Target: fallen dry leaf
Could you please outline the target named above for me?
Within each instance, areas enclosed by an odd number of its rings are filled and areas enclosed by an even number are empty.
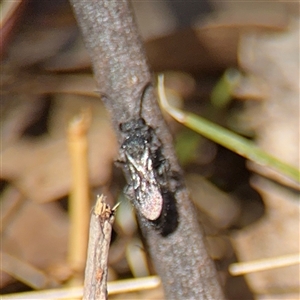
[[[65,211],[55,203],[49,203],[41,204],[26,200],[23,198],[17,209],[12,213],[6,223],[5,228],[2,229],[2,251],[11,255],[22,261],[43,271],[65,261],[67,248],[68,226],[68,217]],[[3,206],[7,202],[11,201],[11,197],[2,198]],[[32,278],[25,278],[30,282]]]
[[[99,100],[94,99],[89,102],[85,99],[78,97],[76,102],[75,97],[65,95],[63,99],[57,100],[60,104],[53,108],[52,119],[50,122],[50,135],[38,140],[24,138],[19,140],[5,149],[1,155],[2,159],[2,178],[13,183],[22,193],[27,198],[39,202],[51,201],[62,197],[68,194],[71,182],[71,172],[67,142],[66,137],[67,122],[79,112],[79,107],[82,108],[91,106],[93,113],[93,120],[88,137],[89,143],[89,156],[90,182],[92,187],[104,185],[108,183],[110,179],[113,162],[116,157],[116,141],[108,120],[101,112],[102,105]]]
[[[288,31],[275,34],[252,32],[242,37],[239,55],[242,67],[250,74],[265,84],[268,88],[268,97],[259,102],[248,102],[244,121],[255,132],[257,145],[269,153],[298,168],[299,164],[299,75],[299,24],[297,20],[292,20]],[[246,261],[300,253],[299,223],[300,213],[299,193],[283,185],[288,185],[297,189],[298,185],[280,174],[250,162],[248,166],[254,171],[275,181],[273,182],[257,176],[252,180],[252,185],[261,195],[266,207],[266,212],[262,219],[240,231],[233,234],[233,243],[239,260]],[[300,273],[299,265],[295,265],[266,271],[256,272],[245,276],[253,292],[257,295],[258,299],[291,299],[291,293],[299,291]]]

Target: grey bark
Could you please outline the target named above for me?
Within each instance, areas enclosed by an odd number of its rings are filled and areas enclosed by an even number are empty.
[[[128,1],[124,0],[113,1],[109,0],[70,0],[82,32],[85,43],[91,57],[95,76],[100,93],[105,96],[103,100],[110,114],[120,145],[124,142],[124,137],[119,130],[119,124],[137,117],[136,108],[140,101],[141,92],[146,84],[153,79],[148,65],[143,47],[138,33]],[[179,223],[175,231],[164,237],[140,216],[139,220],[142,232],[147,242],[154,266],[162,281],[166,299],[224,299],[223,293],[218,280],[218,276],[215,267],[206,250],[203,231],[198,223],[193,206],[189,198],[188,192],[183,185],[176,195],[176,201],[179,219]],[[177,162],[172,144],[172,137],[165,124],[157,104],[153,88],[148,88],[142,104],[142,115],[148,124],[154,128],[163,145],[163,154],[169,161],[174,171],[180,172],[180,168]]]
[[[101,195],[98,199],[94,208],[93,209],[90,222],[88,251],[87,254],[87,261],[85,271],[85,276],[83,292],[83,300],[107,300],[107,282],[108,268],[107,264],[112,231],[112,227],[114,220],[114,215],[115,209],[111,209],[105,202],[105,198]]]

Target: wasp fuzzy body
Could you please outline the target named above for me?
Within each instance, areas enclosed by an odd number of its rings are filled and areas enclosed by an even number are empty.
[[[121,147],[121,161],[123,161],[127,175],[129,184],[125,190],[125,194],[134,202],[143,216],[149,220],[153,221],[159,218],[163,209],[163,193],[167,186],[167,174],[169,170],[169,163],[164,157],[161,152],[161,144],[153,128],[147,125],[142,117],[121,124],[120,129],[127,136]]]

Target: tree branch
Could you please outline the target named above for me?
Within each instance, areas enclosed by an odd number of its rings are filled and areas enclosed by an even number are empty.
[[[108,269],[107,265],[110,242],[111,241],[112,225],[114,221],[114,213],[116,208],[111,209],[105,202],[104,196],[100,196],[97,200],[91,216],[89,236],[88,256],[86,265],[83,295],[83,300],[102,300],[107,299],[107,279]]]
[[[174,154],[171,134],[167,129],[156,101],[153,87],[148,88],[141,103],[141,95],[145,85],[151,81],[151,75],[140,38],[138,33],[128,1],[124,0],[115,1],[107,0],[70,0],[82,32],[85,43],[91,57],[96,80],[101,94],[105,95],[104,100],[106,107],[110,111],[112,120],[120,146],[124,143],[125,138],[120,129],[120,124],[132,119],[138,119],[137,108],[141,104],[141,109],[140,113],[150,127],[155,129],[155,133],[162,144],[161,148],[164,156],[170,164],[172,171],[180,175],[180,169]],[[149,221],[138,213],[141,229],[149,247],[150,253],[156,270],[161,277],[167,299],[224,299],[214,264],[208,255],[204,243],[204,237],[203,232],[198,223],[193,206],[189,198],[186,188],[181,184],[175,194],[176,202],[173,209],[168,212],[167,220],[172,222],[172,213],[179,223],[168,234],[164,235],[153,226],[149,225]],[[183,178],[177,178],[178,182],[183,182]]]

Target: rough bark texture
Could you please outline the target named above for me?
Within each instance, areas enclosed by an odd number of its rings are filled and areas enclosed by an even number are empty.
[[[89,242],[84,284],[83,295],[83,300],[103,300],[107,299],[107,283],[108,265],[107,267],[109,248],[111,239],[112,227],[114,220],[114,209],[112,209],[103,201],[105,200],[103,196],[99,197],[95,206],[93,209],[91,217],[89,235]]]
[[[124,137],[119,130],[119,124],[137,117],[137,108],[139,104],[142,91],[145,86],[152,78],[147,62],[144,51],[133,17],[128,1],[124,0],[115,1],[107,0],[70,0],[82,31],[86,46],[91,57],[94,71],[100,94],[105,95],[104,102],[111,115],[112,122],[117,134],[120,145],[124,142]],[[196,219],[195,212],[187,191],[184,185],[176,194],[176,204],[179,223],[175,230],[166,236],[162,235],[142,217],[138,218],[144,236],[148,244],[150,253],[155,267],[162,280],[167,299],[224,299],[215,267],[206,250],[203,233]],[[163,144],[163,154],[169,161],[173,170],[181,173],[175,156],[172,144],[172,137],[167,129],[157,104],[153,88],[149,87],[143,100],[141,113],[147,124],[155,128],[156,133]]]

